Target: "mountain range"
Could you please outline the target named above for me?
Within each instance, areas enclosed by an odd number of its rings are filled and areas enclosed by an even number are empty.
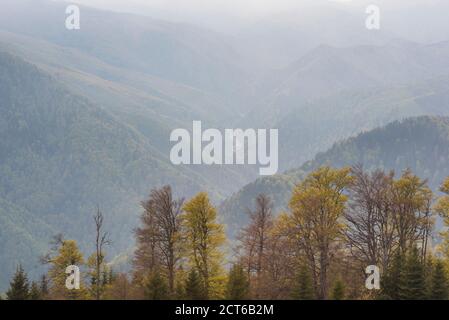
[[[270,23],[257,23],[239,34],[227,35],[188,23],[170,22],[135,14],[115,13],[82,6],[81,31],[68,31],[64,26],[66,3],[43,0],[2,0],[0,15],[0,238],[2,244],[0,255],[0,291],[4,288],[19,262],[36,278],[42,270],[37,258],[46,251],[52,235],[59,233],[78,240],[85,253],[92,250],[92,217],[98,205],[105,214],[106,226],[114,241],[108,252],[110,258],[133,250],[133,230],[138,224],[139,204],[153,188],[171,183],[176,195],[188,197],[200,191],[208,191],[215,204],[220,204],[220,218],[226,223],[230,234],[245,222],[245,212],[257,194],[263,192],[273,197],[277,210],[284,209],[293,187],[310,170],[324,164],[344,166],[360,162],[368,168],[402,169],[409,167],[430,181],[434,189],[448,173],[445,162],[448,155],[449,77],[449,42],[419,43],[398,38],[388,32],[374,34],[352,28],[360,22],[345,12],[340,13],[346,22],[338,27],[341,32],[336,34],[314,19],[306,19],[297,23],[285,18],[270,19]],[[275,128],[279,130],[279,154],[281,174],[258,179],[257,168],[250,166],[173,166],[170,161],[170,132],[177,128],[190,129],[193,120],[201,120],[205,126],[213,128]],[[321,17],[332,19],[334,11],[325,10]],[[295,42],[294,35],[311,41]]]

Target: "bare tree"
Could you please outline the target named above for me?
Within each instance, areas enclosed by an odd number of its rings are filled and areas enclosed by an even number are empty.
[[[351,201],[345,214],[346,222],[348,226],[346,230],[346,238],[353,256],[365,265],[374,264],[380,264],[384,268],[387,266],[393,254],[397,240],[392,209],[391,196],[394,173],[392,172],[385,174],[385,172],[378,170],[370,174],[364,172],[362,166],[356,166],[352,168],[352,173],[355,179],[350,188]]]
[[[104,251],[104,246],[109,245],[111,242],[108,237],[108,233],[103,231],[104,217],[98,206],[97,211],[94,217],[96,235],[95,240],[95,289],[94,291],[96,300],[100,300],[103,290],[103,286],[101,282],[101,274],[102,270],[101,269],[104,263],[105,256]]]
[[[426,257],[429,236],[433,227],[431,208],[432,194],[425,181],[415,176],[408,170],[397,180],[394,179],[394,172],[392,171],[387,174],[381,170],[377,170],[371,173],[364,172],[362,166],[354,166],[351,171],[355,179],[350,188],[350,194],[351,202],[345,214],[347,228],[345,233],[347,242],[353,256],[365,265],[370,264],[380,265],[383,270],[387,268],[393,256],[398,251],[403,254],[413,246],[418,245],[421,250],[422,259]]]
[[[175,277],[176,267],[182,255],[179,253],[182,251],[181,240],[181,216],[184,199],[173,200],[171,186],[164,186],[163,188],[152,190],[149,199],[141,203],[145,211],[142,215],[141,220],[144,224],[143,228],[138,228],[136,231],[139,247],[136,253],[150,259],[151,269],[157,264],[159,264],[166,270],[170,292],[174,294],[175,286]],[[150,250],[146,251],[141,248],[150,245]],[[159,254],[159,259],[156,258]]]
[[[263,194],[259,194],[256,199],[256,207],[254,211],[248,210],[250,221],[249,225],[245,228],[244,228],[239,236],[241,253],[241,257],[240,258],[247,268],[248,274],[255,273],[255,297],[259,299],[260,293],[260,284],[265,265],[265,255],[269,236],[269,232],[273,225],[272,203],[269,197]]]

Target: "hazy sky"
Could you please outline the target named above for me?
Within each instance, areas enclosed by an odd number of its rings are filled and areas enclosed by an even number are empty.
[[[275,11],[283,11],[298,8],[307,4],[324,3],[340,3],[343,5],[352,5],[379,4],[383,6],[393,7],[403,5],[420,4],[427,5],[440,2],[443,0],[73,0],[76,2],[99,7],[126,10],[133,10],[140,7],[154,8],[175,11],[180,11],[184,10],[191,11],[219,11],[231,12],[237,14],[266,14]]]
[[[241,27],[252,23],[265,16],[270,16],[285,12],[298,12],[298,19],[300,19],[301,8],[308,6],[337,6],[347,10],[353,10],[357,15],[364,14],[365,6],[372,4],[379,5],[385,17],[390,18],[390,24],[395,24],[401,35],[409,33],[413,35],[426,31],[424,27],[433,24],[438,25],[449,24],[447,18],[449,7],[449,0],[54,0],[58,1],[73,2],[108,10],[142,14],[160,19],[179,22],[188,22],[222,31],[228,31],[237,30]],[[440,39],[448,29],[441,30],[442,35],[433,40]],[[417,22],[424,22],[418,26]],[[426,35],[418,38],[426,38]]]
[[[254,18],[286,11],[300,9],[304,6],[321,4],[334,5],[338,5],[348,8],[372,4],[377,4],[381,6],[386,10],[390,10],[405,6],[430,6],[440,3],[446,2],[449,0],[73,0],[69,2],[76,2],[90,6],[117,11],[140,12],[146,14],[153,12],[160,14],[179,18],[186,17],[193,15],[203,15],[207,13],[227,15],[250,18]],[[61,1],[70,1],[68,0],[58,0]]]

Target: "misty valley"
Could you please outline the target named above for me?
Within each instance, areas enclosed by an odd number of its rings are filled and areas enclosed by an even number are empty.
[[[172,315],[210,318],[221,311],[206,304],[191,305],[186,301],[227,300],[221,312],[238,317],[241,311],[271,314],[270,304],[233,303],[238,300],[449,300],[449,41],[448,2],[411,0],[347,1],[308,0],[284,1],[129,1],[0,0],[0,300],[159,300],[182,301],[171,310]]]

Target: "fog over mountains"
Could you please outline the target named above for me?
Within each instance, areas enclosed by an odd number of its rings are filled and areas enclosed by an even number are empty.
[[[66,2],[45,0],[0,0],[0,156],[0,238],[3,242],[0,255],[0,286],[2,290],[19,262],[34,276],[42,271],[36,257],[46,251],[51,236],[60,232],[78,240],[83,249],[91,250],[91,219],[97,205],[103,209],[114,244],[108,253],[111,259],[133,248],[132,230],[136,227],[140,203],[152,188],[170,184],[178,195],[188,197],[199,191],[208,191],[216,205],[221,204],[220,217],[231,229],[244,221],[243,214],[257,192],[267,192],[283,207],[292,187],[309,168],[325,163],[343,165],[366,161],[369,167],[379,166],[399,170],[412,166],[437,185],[436,177],[446,174],[449,103],[449,3],[445,1],[380,1],[382,27],[378,32],[365,29],[367,2],[287,1],[277,5],[270,1],[247,7],[216,2],[216,6],[200,6],[195,2],[179,2],[176,8],[157,1],[85,1],[81,9],[81,31],[69,31],[64,27]],[[173,166],[169,160],[171,131],[179,127],[191,130],[192,120],[200,120],[210,128],[279,128],[280,175],[260,180],[256,166]],[[398,138],[411,148],[399,149],[394,145]],[[393,122],[411,117],[421,117],[401,122]],[[426,149],[434,144],[442,148]]]

